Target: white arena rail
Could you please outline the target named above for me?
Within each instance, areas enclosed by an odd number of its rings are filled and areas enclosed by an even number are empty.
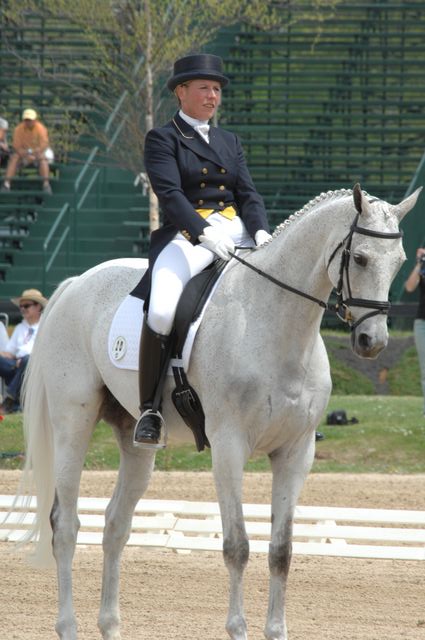
[[[295,513],[293,553],[301,555],[310,555],[411,560],[425,560],[425,511],[324,507],[298,506]],[[222,532],[218,503],[166,500],[142,500],[138,502],[132,522],[132,530],[128,544],[172,549],[179,552],[189,552],[193,550],[222,551]],[[36,502],[35,498],[28,498],[29,507],[24,499],[13,505],[14,496],[0,494],[0,540],[16,542],[34,521]],[[89,545],[101,543],[105,509],[110,499],[81,497],[78,503],[78,510],[81,526],[78,536],[78,544]],[[270,505],[260,504],[244,504],[243,508],[251,552],[267,553],[271,529],[270,521],[271,511]]]

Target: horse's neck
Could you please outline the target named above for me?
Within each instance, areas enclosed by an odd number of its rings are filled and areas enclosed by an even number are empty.
[[[258,250],[251,258],[253,264],[276,279],[298,290],[323,301],[327,301],[331,292],[332,286],[327,273],[326,266],[325,251],[330,232],[330,228],[333,222],[330,215],[319,215],[310,213],[295,220],[282,229],[270,244]],[[263,299],[269,288],[278,305],[280,297],[282,306],[281,311],[285,316],[289,306],[291,315],[296,310],[307,322],[312,323],[316,317],[320,320],[323,310],[318,304],[294,293],[287,293],[283,297],[277,285],[267,281],[259,275],[260,281],[257,285],[255,294],[259,300]],[[344,235],[341,230],[341,240]]]
[[[284,290],[274,283],[243,265],[237,265],[228,275],[223,291],[231,308],[223,312],[234,320],[238,316],[245,318],[239,320],[247,339],[251,343],[256,340],[255,334],[261,332],[267,334],[267,343],[290,360],[300,356],[300,352],[304,351],[306,359],[317,339],[323,314],[323,307],[317,303],[295,293]],[[332,287],[326,268],[325,252],[329,236],[336,222],[331,214],[310,212],[305,219],[300,217],[281,230],[268,245],[252,253],[246,259],[263,272],[282,282],[324,302],[328,300]],[[344,236],[347,225],[341,228],[341,240]]]

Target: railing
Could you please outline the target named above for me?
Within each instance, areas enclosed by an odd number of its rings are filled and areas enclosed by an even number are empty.
[[[293,533],[293,553],[300,555],[425,561],[425,511],[309,506],[298,505],[295,510],[295,521]],[[140,499],[136,506],[128,545],[163,548],[184,552],[192,551],[222,552],[223,536],[218,503],[175,500],[150,500]],[[24,497],[15,502],[12,495],[1,495],[0,500],[0,539],[14,542],[19,541],[35,522],[36,498]],[[93,498],[81,497],[78,502],[79,520],[81,525],[76,544],[91,545],[101,545],[105,521],[105,510],[109,500],[105,498]],[[267,504],[243,504],[243,510],[251,552],[268,554],[271,534],[271,507]]]
[[[71,216],[71,209],[69,203],[65,203],[44,241],[43,246],[43,263],[42,286],[42,290],[45,291],[47,282],[47,275],[50,270],[64,243],[69,237],[71,226],[70,220]],[[48,257],[48,252],[49,246],[54,237],[55,234],[62,222],[65,221],[64,227],[55,244],[49,258]],[[69,265],[69,242],[66,243],[66,264]]]

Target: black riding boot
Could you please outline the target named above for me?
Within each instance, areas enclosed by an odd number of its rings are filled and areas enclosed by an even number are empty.
[[[157,449],[160,438],[160,432],[164,421],[160,413],[160,402],[155,403],[159,406],[153,407],[157,389],[164,367],[168,366],[169,356],[168,344],[170,337],[155,333],[148,325],[145,315],[140,343],[139,358],[139,379],[140,407],[142,414],[136,424],[134,434],[134,445],[146,448],[152,447]]]

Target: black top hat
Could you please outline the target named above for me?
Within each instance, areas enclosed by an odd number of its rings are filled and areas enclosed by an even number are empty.
[[[229,80],[222,72],[222,59],[217,56],[209,54],[197,54],[183,57],[177,60],[174,64],[174,69],[173,76],[168,79],[167,86],[173,92],[177,85],[181,84],[189,80],[198,79],[206,79],[217,80],[223,87],[227,85]]]

